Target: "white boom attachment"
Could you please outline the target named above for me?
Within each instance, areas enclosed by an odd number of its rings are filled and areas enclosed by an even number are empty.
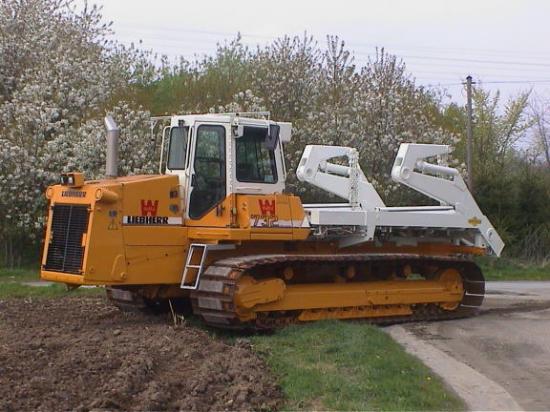
[[[359,165],[358,153],[356,149],[338,146],[307,145],[304,151],[296,173],[299,180],[309,183],[331,193],[348,200],[353,208],[360,207],[365,210],[373,210],[377,207],[385,207],[384,203],[370,182],[366,178]],[[337,157],[347,157],[349,165],[345,166],[327,162],[328,160]]]
[[[375,233],[399,244],[414,244],[420,240],[449,242],[486,248],[489,253],[500,255],[504,244],[497,232],[481,211],[457,170],[443,165],[430,163],[425,159],[448,154],[450,147],[445,145],[413,144],[401,144],[392,171],[392,179],[440,202],[440,206],[387,207],[360,168],[356,149],[346,147],[313,145],[306,146],[297,171],[297,179],[311,184],[347,200],[348,204],[319,204],[305,205],[311,226],[316,228],[318,236],[333,236],[338,238],[342,247],[364,242],[375,240]],[[348,166],[327,162],[336,157],[348,157]]]

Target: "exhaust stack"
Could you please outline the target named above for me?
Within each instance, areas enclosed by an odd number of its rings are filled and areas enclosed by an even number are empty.
[[[107,141],[106,162],[106,178],[116,178],[118,175],[118,143],[120,131],[115,121],[111,116],[107,116],[104,120],[105,126],[107,130],[107,134],[106,137]]]

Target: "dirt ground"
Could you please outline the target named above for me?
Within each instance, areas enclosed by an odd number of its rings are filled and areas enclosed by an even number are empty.
[[[281,406],[282,394],[263,362],[252,351],[246,339],[238,339],[234,345],[227,344],[192,326],[179,326],[175,328],[166,320],[138,314],[124,314],[114,308],[102,297],[67,297],[58,299],[21,299],[0,301],[0,410],[7,411],[31,410],[85,410],[96,409],[124,410],[274,410]]]

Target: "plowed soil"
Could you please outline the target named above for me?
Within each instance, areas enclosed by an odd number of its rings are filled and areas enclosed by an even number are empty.
[[[135,314],[123,314],[101,297],[65,297],[56,299],[13,299],[0,301],[0,411],[33,410],[85,410],[96,409],[124,410],[275,410],[281,405],[281,393],[263,362],[253,352],[245,339],[238,339],[232,346],[195,327],[183,325],[173,326],[167,318]]]

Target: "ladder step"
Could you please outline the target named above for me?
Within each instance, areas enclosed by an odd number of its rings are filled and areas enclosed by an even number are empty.
[[[234,249],[235,245],[231,244],[221,245],[191,244],[189,249],[180,284],[180,288],[194,290],[198,287],[205,262],[205,259],[210,248],[217,250],[223,250]],[[189,269],[194,269],[197,271],[193,285],[186,284],[187,280],[187,276],[189,273]],[[216,270],[218,270],[225,273],[229,268],[218,268],[212,267],[209,273],[210,276],[220,276]],[[209,281],[211,284],[206,283],[206,288],[219,288],[224,286],[223,282],[217,282]],[[192,264],[190,263],[193,258],[200,258],[200,264]]]
[[[185,289],[189,289],[193,290],[197,288],[199,283],[200,276],[202,271],[204,258],[207,252],[207,245],[199,244],[192,244],[189,249],[184,271],[180,285],[180,288]],[[195,269],[197,272],[194,284],[190,285],[186,285],[186,282],[189,269]],[[200,259],[201,264],[192,264],[190,263],[193,258],[197,258]]]

